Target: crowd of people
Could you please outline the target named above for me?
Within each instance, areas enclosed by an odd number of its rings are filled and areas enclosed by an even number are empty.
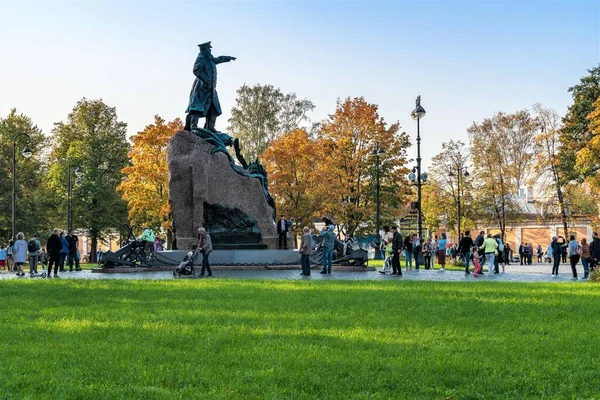
[[[29,262],[29,273],[31,277],[38,276],[40,264],[42,271],[47,271],[46,277],[51,278],[52,276],[51,271],[54,266],[54,277],[59,278],[58,272],[66,272],[65,263],[69,267],[69,271],[81,271],[80,262],[80,254],[78,250],[78,237],[74,234],[72,229],[69,229],[67,235],[62,231],[56,228],[48,238],[44,247],[37,234],[36,234],[27,242],[23,233],[19,232],[16,236],[15,240],[9,240],[8,245],[0,244],[0,273],[15,273],[19,276],[25,276],[24,265]]]
[[[408,271],[417,270],[422,266],[426,269],[434,269],[434,262],[436,258],[441,272],[445,271],[446,263],[448,257],[451,261],[461,260],[466,275],[471,275],[471,264],[474,278],[484,273],[483,267],[487,266],[488,273],[497,274],[505,273],[505,265],[509,265],[512,258],[512,250],[509,244],[503,242],[500,235],[487,234],[481,230],[475,240],[471,238],[470,230],[464,233],[459,243],[448,244],[446,233],[423,240],[416,234],[408,235],[403,239],[396,226],[384,226],[381,236],[382,240],[380,249],[385,252],[384,267],[379,272],[383,274],[389,273],[391,268],[391,275],[401,276],[400,255],[404,255],[404,268]],[[518,247],[520,265],[532,265],[535,254],[538,264],[547,260],[553,264],[552,277],[558,276],[560,262],[567,263],[567,255],[570,264],[574,281],[578,279],[577,272],[577,266],[580,260],[584,271],[584,279],[588,279],[590,272],[596,268],[600,259],[600,240],[596,232],[590,245],[584,237],[579,243],[572,234],[567,242],[562,236],[554,237],[544,253],[542,246],[538,244],[534,251],[533,243],[523,243]]]

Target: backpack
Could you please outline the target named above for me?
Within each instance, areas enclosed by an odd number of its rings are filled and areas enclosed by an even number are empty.
[[[504,245],[501,241],[499,244],[499,251],[502,251],[500,252],[504,251]]]
[[[37,247],[36,242],[34,239],[31,239],[27,244],[27,248],[29,252],[35,252],[37,251]]]

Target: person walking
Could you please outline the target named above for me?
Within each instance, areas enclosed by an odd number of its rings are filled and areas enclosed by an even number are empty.
[[[59,264],[59,272],[65,272],[65,267],[64,269],[66,259],[69,251],[69,247],[68,242],[65,237],[64,231],[60,231],[60,237],[62,248],[61,248]]]
[[[66,238],[68,245],[68,252],[67,259],[70,272],[74,271],[73,270],[73,266],[75,263],[76,271],[81,271],[81,269],[78,254],[78,237],[73,233],[73,229],[69,229],[68,234]]]
[[[208,273],[208,277],[212,277],[212,271],[210,267],[209,260],[209,255],[213,248],[210,236],[203,226],[198,229],[198,244],[197,249],[202,255],[202,265],[200,277],[204,277],[205,271]]]
[[[568,245],[566,242],[562,245],[561,250],[562,262],[565,263],[567,262],[568,246]]]
[[[0,267],[1,271],[5,271],[6,269],[6,264],[7,254],[4,245],[0,245]]]
[[[27,243],[24,239],[24,234],[21,232],[19,232],[16,237],[16,240],[13,247],[13,253],[14,261],[16,265],[17,273],[18,276],[24,276],[25,274],[23,270],[23,265],[27,260]]]
[[[476,237],[475,242],[475,246],[479,248],[482,246],[485,240],[485,233],[484,231],[480,231],[478,236]],[[477,252],[480,254],[480,264],[484,261],[481,252]],[[481,268],[479,275],[484,275],[483,268]]]
[[[471,257],[471,248],[475,245],[470,235],[470,231],[466,230],[464,234],[460,241],[459,246],[460,254],[465,266],[465,274],[468,275],[470,274],[469,269],[469,265]]]
[[[40,261],[42,268],[42,269],[44,272],[47,268],[48,260],[49,260],[47,251],[46,250],[44,246],[41,250],[40,255]]]
[[[412,270],[412,264],[413,246],[411,238],[411,235],[407,235],[405,239],[403,244],[404,248],[405,262],[405,268],[408,272],[409,269]]]
[[[597,267],[598,263],[600,260],[600,239],[597,233],[595,232],[594,231],[592,241],[590,245],[590,250],[591,262],[590,269],[594,271]]]
[[[435,235],[433,240],[431,240],[430,247],[431,253],[430,257],[431,259],[431,269],[434,270],[435,260],[437,258],[438,250],[438,244],[437,246],[438,237],[439,236]]]
[[[48,273],[47,278],[51,278],[52,265],[54,267],[54,277],[58,279],[58,270],[61,257],[61,252],[63,247],[59,233],[59,229],[54,229],[53,234],[48,238],[46,246],[47,251],[49,258],[48,269]]]
[[[279,249],[288,249],[287,244],[287,238],[288,228],[289,226],[286,220],[284,215],[280,215],[280,219],[277,223],[277,232],[279,240]]]
[[[403,243],[402,237],[396,226],[392,226],[391,229],[393,234],[392,245],[392,253],[393,251],[392,260],[392,271],[393,271],[391,275],[395,275],[402,276],[402,273],[400,263],[400,255],[402,251]]]
[[[322,239],[323,249],[323,269],[319,274],[331,274],[332,269],[334,246],[335,248],[335,242],[334,225],[330,225],[323,228],[320,235]]]
[[[156,236],[153,244],[153,248],[154,252],[164,251],[164,248],[161,240],[159,236]]]
[[[542,263],[543,255],[542,245],[538,244],[537,249],[537,253],[538,263]]]
[[[478,277],[481,272],[481,268],[479,251],[477,246],[473,246],[471,251],[472,253],[473,260],[474,266],[474,278]]]
[[[446,233],[442,233],[441,235],[441,239],[439,239],[437,243],[438,249],[438,263],[441,267],[440,271],[443,272],[445,271],[446,258],[446,254],[447,238]]]
[[[41,245],[37,234],[34,234],[27,244],[29,255],[29,265],[30,275],[32,276],[38,273],[37,267],[39,260]]]
[[[427,270],[431,269],[431,243],[431,238],[428,237],[426,241],[423,243],[422,248],[423,258],[424,256],[425,269]]]
[[[581,260],[584,270],[584,275],[583,279],[588,279],[590,270],[590,261],[591,257],[590,252],[590,246],[587,242],[587,238],[582,238],[581,243]]]
[[[14,241],[11,239],[8,244],[7,249],[7,261],[8,271],[11,272],[15,272],[14,263],[13,251],[14,249]]]
[[[573,276],[572,280],[578,280],[576,266],[580,259],[581,253],[581,248],[576,240],[574,235],[570,235],[570,241],[568,245],[568,251],[571,268]]]
[[[419,257],[422,250],[422,246],[421,241],[417,234],[413,234],[412,244],[413,248],[413,255],[415,262],[415,270],[419,271],[420,263]]]
[[[552,254],[553,261],[552,276],[554,277],[558,276],[560,263],[562,254],[562,249],[565,242],[564,238],[561,236],[557,237],[553,237],[551,242]],[[558,238],[562,239],[562,242],[558,242]]]
[[[505,263],[506,265],[510,265],[511,258],[511,254],[512,250],[509,243],[505,243]]]
[[[494,273],[500,273],[499,267],[500,265],[502,269],[502,273],[505,273],[504,256],[504,244],[499,233],[495,237],[495,239],[498,245],[497,254],[495,258],[494,271]]]
[[[527,250],[527,261],[528,265],[532,265],[533,255],[533,247],[531,243],[528,243]]]
[[[300,245],[301,263],[302,270],[301,275],[306,276],[310,276],[311,274],[310,256],[312,251],[312,247],[311,240],[310,230],[308,226],[303,227],[303,234]]]
[[[490,233],[487,238],[479,249],[483,251],[485,256],[488,269],[488,273],[492,274],[494,270],[494,262],[498,247],[498,244]]]

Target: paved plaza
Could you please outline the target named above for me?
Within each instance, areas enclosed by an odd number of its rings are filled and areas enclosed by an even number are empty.
[[[393,276],[388,274],[384,275],[377,271],[359,272],[334,271],[332,275],[321,275],[317,269],[313,269],[311,277],[300,276],[300,266],[296,269],[276,270],[221,270],[222,267],[215,267],[213,279],[262,279],[285,280],[370,280],[374,281],[397,280],[438,281],[446,282],[483,281],[506,282],[563,282],[584,283],[588,280],[582,280],[583,272],[581,265],[578,265],[578,274],[580,278],[578,281],[571,281],[570,265],[561,264],[559,277],[551,277],[551,265],[543,263],[526,266],[512,264],[506,267],[506,273],[492,275],[486,274],[475,279],[472,274],[467,276],[461,271],[447,271],[443,272],[436,270],[403,271],[402,277]],[[78,272],[67,272],[59,273],[61,279],[88,279],[92,280],[105,279],[144,279],[157,280],[174,279],[172,273],[168,271],[125,273],[92,273],[89,269]],[[0,279],[32,279],[27,275],[18,278],[14,273],[1,273]]]

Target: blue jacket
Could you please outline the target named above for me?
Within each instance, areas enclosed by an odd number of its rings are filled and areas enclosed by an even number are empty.
[[[62,245],[61,254],[67,254],[69,251],[69,246],[68,242],[65,237],[61,237],[61,241]]]

